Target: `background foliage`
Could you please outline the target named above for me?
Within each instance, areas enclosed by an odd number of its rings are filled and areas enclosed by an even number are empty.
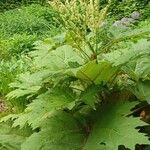
[[[19,9],[11,10],[6,12],[2,14],[0,14],[0,23],[1,21],[0,28],[0,40],[1,38],[0,44],[1,46],[0,51],[0,55],[9,57],[10,53],[12,55],[17,55],[21,53],[27,52],[31,50],[32,50],[33,44],[36,40],[39,40],[47,37],[50,35],[52,36],[59,32],[60,25],[53,19],[57,17],[57,13],[52,10],[52,8],[38,5],[31,5],[28,7],[22,7]]]
[[[33,4],[39,4],[44,5],[46,2],[46,0],[1,0],[0,3],[0,12],[7,11],[5,10],[13,9],[19,7],[23,5],[27,5],[35,3]]]
[[[149,6],[150,8],[150,4],[149,0],[112,0],[112,4],[109,10],[108,16],[109,15],[111,17],[116,18],[114,19],[119,19],[123,16],[128,16],[134,11],[138,11],[142,14],[142,18],[149,18],[150,16],[149,17],[150,12],[148,11],[150,11]],[[108,2],[108,0],[100,0],[100,7],[103,8]]]

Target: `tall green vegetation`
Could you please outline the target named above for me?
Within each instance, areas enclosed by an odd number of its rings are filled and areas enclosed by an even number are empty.
[[[10,83],[15,80],[16,76],[20,73],[22,73],[28,69],[30,65],[29,64],[30,62],[31,64],[30,58],[26,57],[24,54],[34,49],[34,42],[38,40],[42,40],[43,39],[48,38],[60,32],[60,26],[54,19],[58,18],[57,17],[57,13],[50,7],[42,6],[37,4],[31,5],[27,7],[23,6],[22,7],[18,9],[10,10],[0,14],[0,102],[1,104],[1,100],[5,99],[4,96],[10,91],[9,84]],[[28,62],[29,59],[29,63]]]
[[[0,55],[3,55],[3,57],[7,56],[8,58],[9,54],[14,55],[18,54],[32,50],[33,44],[36,40],[39,40],[46,37],[54,35],[59,32],[60,27],[58,23],[53,18],[57,18],[57,14],[51,9],[53,8],[37,5],[33,5],[26,7],[22,7],[21,9],[17,9],[5,12],[5,13],[0,14],[0,40],[1,38],[0,44],[1,46],[0,51]]]
[[[112,4],[108,12],[108,16],[110,16],[112,18],[119,19],[123,16],[127,16],[131,14],[134,11],[139,11],[142,15],[141,19],[149,18],[150,16],[150,4],[149,0],[112,0]],[[108,4],[108,0],[100,0],[99,3],[101,8],[102,8],[106,5]]]
[[[47,1],[48,0],[1,0],[0,3],[0,12],[2,12],[12,9],[21,7],[22,5],[26,5],[27,6],[31,4],[36,4],[45,5]]]
[[[150,68],[149,64],[150,48],[150,24],[145,24],[141,27],[134,30],[132,26],[118,25],[116,26],[102,25],[108,10],[111,6],[111,2],[100,11],[99,5],[99,1],[83,1],[73,0],[62,3],[61,0],[54,0],[49,3],[58,12],[61,23],[65,29],[65,32],[45,40],[37,41],[34,45],[34,51],[29,52],[28,57],[33,61],[28,71],[18,75],[15,81],[10,84],[11,92],[7,94],[7,100],[11,103],[13,107],[9,114],[1,119],[0,138],[0,148],[8,150],[53,150],[57,149],[62,150],[117,150],[129,148],[133,150],[137,144],[150,144],[148,135],[149,125],[148,123],[149,119],[146,113],[146,108],[149,108],[150,98],[149,92],[150,86]]]

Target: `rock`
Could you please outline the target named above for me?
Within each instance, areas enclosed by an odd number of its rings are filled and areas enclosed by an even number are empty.
[[[130,23],[129,18],[125,17],[120,20],[122,24],[126,25],[126,26],[130,25],[131,21]]]
[[[115,21],[112,26],[116,27],[123,26],[122,22],[120,21]]]
[[[136,21],[132,18],[125,17],[121,19],[122,24],[126,25],[127,26],[128,26]]]
[[[138,11],[134,11],[131,15],[132,18],[136,20],[140,19],[140,13]]]

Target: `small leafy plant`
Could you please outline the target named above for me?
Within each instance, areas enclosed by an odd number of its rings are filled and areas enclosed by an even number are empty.
[[[145,107],[148,107],[149,102],[150,74],[149,58],[150,52],[150,40],[149,42],[150,29],[148,25],[134,30],[130,27],[123,26],[119,27],[107,26],[103,27],[102,24],[111,2],[100,12],[98,5],[98,1],[82,1],[74,0],[63,2],[56,0],[49,3],[58,11],[61,22],[64,26],[65,32],[57,36],[41,41],[35,42],[35,51],[30,52],[28,55],[34,61],[30,71],[19,75],[15,82],[11,83],[10,86],[13,90],[7,95],[8,100],[12,100],[17,102],[24,101],[24,110],[18,111],[1,118],[1,122],[12,121],[12,128],[20,128],[21,130],[26,127],[33,130],[21,140],[18,147],[18,141],[15,148],[9,148],[9,145],[12,145],[12,133],[8,132],[2,133],[0,140],[0,146],[4,149],[39,150],[53,150],[57,149],[64,150],[115,150],[128,148],[133,150],[136,144],[150,144],[148,137],[144,130],[149,127],[148,118],[144,120]],[[4,139],[7,133],[10,137],[8,140]],[[144,121],[137,117],[141,116]]]

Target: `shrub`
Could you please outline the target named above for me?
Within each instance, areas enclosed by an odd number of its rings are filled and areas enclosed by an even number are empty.
[[[145,18],[149,18],[150,16],[149,17],[150,12],[149,14],[149,9],[150,5],[149,0],[112,0],[112,3],[109,10],[109,15],[111,18],[120,19],[122,19],[120,18],[124,16],[128,16],[134,11],[139,11],[142,15],[143,20]],[[100,3],[100,7],[103,8],[108,2],[108,0],[101,0]]]

